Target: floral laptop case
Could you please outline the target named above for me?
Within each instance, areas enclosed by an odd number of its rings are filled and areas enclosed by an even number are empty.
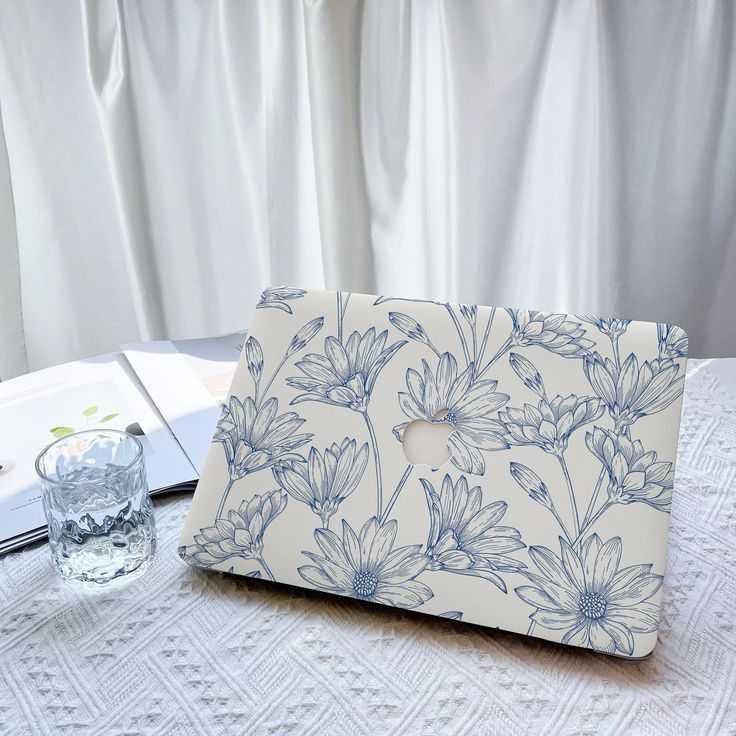
[[[688,339],[682,328],[672,325],[273,286],[262,293],[180,540],[179,555],[192,565],[266,579],[502,629],[625,657],[640,658],[651,653],[657,638]],[[445,433],[447,461],[439,467],[406,458],[404,436],[418,425]]]

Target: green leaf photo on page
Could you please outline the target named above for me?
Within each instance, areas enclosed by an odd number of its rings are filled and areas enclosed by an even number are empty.
[[[56,439],[60,439],[76,432],[109,422],[119,416],[119,412],[116,411],[105,413],[104,416],[97,405],[90,405],[80,413],[84,420],[74,426],[64,425],[55,426],[49,429],[50,434]]]

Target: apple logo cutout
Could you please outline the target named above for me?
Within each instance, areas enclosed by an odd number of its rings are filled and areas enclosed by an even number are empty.
[[[404,430],[402,438],[402,447],[407,461],[413,465],[426,465],[435,471],[451,459],[451,454],[447,442],[454,429],[450,423],[441,421],[447,410],[445,409],[437,413],[434,422],[419,420],[412,421]]]

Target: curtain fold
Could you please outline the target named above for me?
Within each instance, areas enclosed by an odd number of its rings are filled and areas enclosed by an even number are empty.
[[[146,131],[141,129],[135,94],[128,79],[130,63],[123,2],[106,3],[82,2],[82,36],[85,46],[85,58],[90,90],[98,115],[109,179],[116,212],[122,252],[126,265],[126,273],[141,339],[148,340],[167,329],[159,285],[163,275],[158,263],[151,209],[152,199],[149,193],[149,178],[143,148]]]
[[[0,110],[0,241],[3,245],[0,249],[0,346],[0,380],[24,372],[27,368],[27,361],[22,314],[22,301],[20,283],[20,270],[14,205],[8,158],[5,143],[1,107]]]
[[[243,327],[263,285],[283,283],[678,322],[689,332],[694,356],[736,355],[736,21],[734,4],[717,0],[514,2],[507,0],[424,1],[338,0],[260,2],[81,0],[79,5],[28,0],[0,6],[0,96],[7,161],[0,154],[0,342],[0,377],[107,350],[125,341],[213,334]]]

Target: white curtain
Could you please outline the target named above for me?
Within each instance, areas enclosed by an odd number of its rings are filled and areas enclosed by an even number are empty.
[[[521,2],[517,0],[257,2],[18,0],[0,5],[0,377],[107,350],[129,340],[208,335],[243,327],[263,285],[282,283],[677,322],[690,333],[692,356],[736,355],[736,4],[729,1],[656,0]]]

